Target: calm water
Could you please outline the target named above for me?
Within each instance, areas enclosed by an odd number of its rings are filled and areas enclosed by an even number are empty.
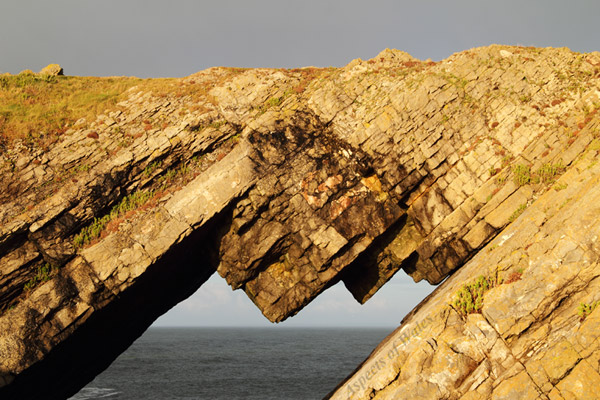
[[[105,399],[111,400],[124,399],[195,399],[296,400],[321,399],[328,393],[359,364],[392,329],[314,328],[151,328],[124,353],[105,371],[70,400]]]

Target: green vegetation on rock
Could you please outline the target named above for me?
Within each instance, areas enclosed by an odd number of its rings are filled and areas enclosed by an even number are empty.
[[[513,179],[514,183],[518,186],[522,186],[531,183],[531,170],[529,166],[519,164],[514,166],[513,166],[512,170],[513,174]]]
[[[457,293],[453,305],[456,311],[463,315],[467,315],[473,313],[480,313],[483,306],[483,298],[485,293],[490,289],[500,284],[501,282],[497,275],[495,276],[485,276],[481,275],[472,283],[463,285],[461,289]]]
[[[579,307],[578,308],[578,316],[579,314],[581,320],[583,320],[594,311],[596,307],[600,305],[600,301],[596,301],[588,304],[586,303],[580,303]]]
[[[23,290],[27,291],[31,289],[41,282],[45,282],[50,279],[50,275],[52,271],[52,266],[47,263],[42,266],[38,267],[35,275],[24,285]]]
[[[513,213],[509,218],[509,222],[513,222],[515,220],[524,212],[527,207],[527,203],[523,203],[525,204],[521,204]]]
[[[146,190],[138,190],[123,198],[118,204],[113,207],[109,213],[100,218],[95,218],[91,224],[83,228],[73,239],[73,244],[76,249],[86,246],[102,236],[103,232],[117,230],[119,223],[119,219],[136,210],[143,206],[152,205],[152,200],[156,200],[164,195],[177,189],[173,185],[174,181],[183,184],[194,178],[194,173],[198,165],[198,158],[192,158],[193,163],[184,163],[175,168],[171,168],[167,170],[160,176],[156,179],[150,189]],[[150,164],[140,173],[144,180],[148,178],[160,167],[161,163],[156,161]],[[110,225],[112,221],[117,221],[112,228]]]
[[[91,243],[95,239],[99,238],[110,222],[124,215],[128,212],[136,209],[144,204],[153,197],[154,193],[153,191],[137,191],[123,198],[118,204],[113,207],[109,213],[100,218],[95,218],[92,224],[82,229],[80,233],[76,235],[73,240],[73,244],[75,248],[79,248]]]
[[[563,173],[566,167],[559,161],[558,163],[554,164],[547,163],[542,165],[536,172],[534,178],[534,183],[553,183],[556,179],[556,177]]]
[[[19,138],[29,145],[50,145],[76,121],[82,118],[92,122],[97,114],[114,107],[126,90],[140,82],[139,78],[101,78],[56,76],[47,74],[21,74],[17,75],[0,75],[0,144],[7,144]]]
[[[513,166],[512,170],[514,183],[518,186],[523,186],[529,184],[536,184],[541,183],[545,184],[552,183],[556,180],[557,176],[561,175],[565,171],[565,167],[561,161],[555,164],[547,163],[543,164],[537,171],[533,172],[531,171],[531,167],[526,165],[520,164]]]

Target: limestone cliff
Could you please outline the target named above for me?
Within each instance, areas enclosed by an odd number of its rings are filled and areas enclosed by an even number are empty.
[[[294,315],[323,291],[341,280],[359,302],[365,302],[401,268],[415,279],[437,284],[450,275],[330,398],[583,398],[596,395],[600,381],[598,339],[598,245],[598,156],[600,149],[600,54],[575,54],[568,50],[493,46],[458,53],[439,63],[418,61],[402,51],[386,50],[369,61],[355,60],[343,68],[282,70],[213,68],[159,87],[148,80],[128,90],[120,103],[92,121],[80,121],[43,149],[18,141],[4,146],[0,190],[0,398],[63,398],[73,393],[107,366],[160,315],[198,289],[216,270],[233,289],[243,289],[269,320],[277,322]]]

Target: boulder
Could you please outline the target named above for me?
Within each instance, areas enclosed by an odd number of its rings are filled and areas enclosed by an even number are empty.
[[[56,76],[60,76],[63,75],[63,68],[58,64],[49,64],[40,71],[39,74],[44,75]]]

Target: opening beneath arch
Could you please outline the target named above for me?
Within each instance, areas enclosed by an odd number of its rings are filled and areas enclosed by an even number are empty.
[[[264,317],[242,290],[233,291],[216,273],[194,294],[161,317],[126,351],[115,360],[112,365],[74,396],[70,400],[135,398],[158,399],[170,398],[221,399],[241,398],[248,399],[295,399],[322,398],[355,369],[392,330],[399,325],[402,318],[436,288],[423,281],[416,283],[403,272],[399,272],[366,303],[361,306],[341,282],[325,291],[295,316],[279,324],[272,324]]]

